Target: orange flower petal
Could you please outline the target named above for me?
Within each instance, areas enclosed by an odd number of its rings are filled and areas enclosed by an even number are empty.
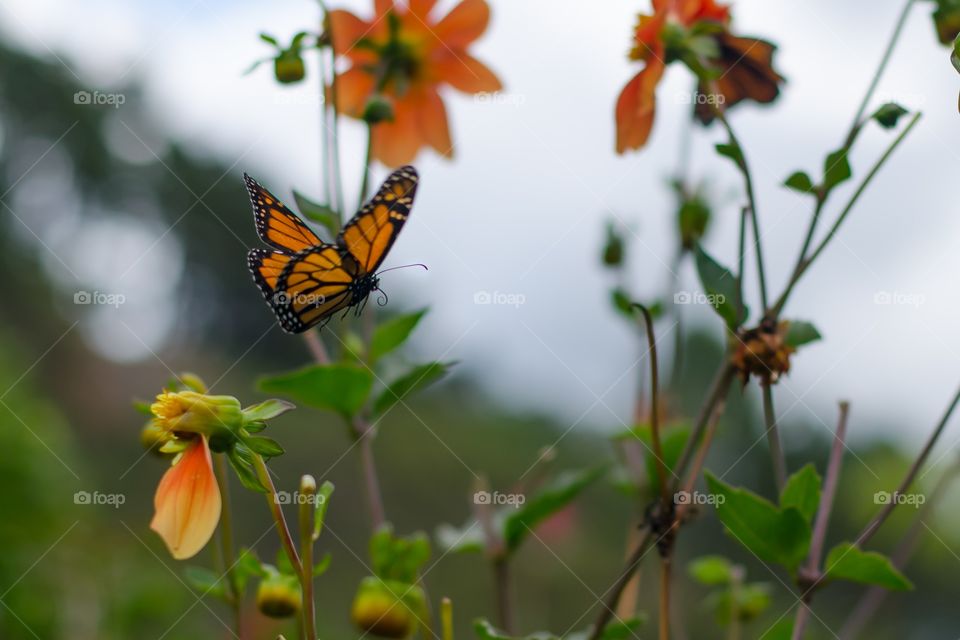
[[[344,10],[334,10],[329,13],[330,27],[334,52],[340,56],[345,56],[356,62],[370,61],[374,59],[373,54],[367,50],[356,46],[358,41],[365,37],[374,39],[382,33],[381,24],[377,23],[373,24],[365,21],[348,11]]]
[[[409,11],[420,18],[425,22],[429,14],[436,4],[436,0],[409,0],[408,3]]]
[[[489,21],[490,10],[486,0],[465,0],[455,7],[442,19],[435,26],[433,32],[450,49],[462,49],[481,36],[486,29]]]
[[[415,111],[418,121],[418,126],[423,140],[442,155],[449,158],[453,156],[453,146],[449,129],[447,116],[444,103],[434,88],[425,88],[415,103]]]
[[[359,68],[355,67],[337,76],[337,95],[336,107],[339,112],[355,118],[362,117],[365,106],[375,87],[375,80],[373,76]]]
[[[653,60],[625,86],[618,99],[616,109],[617,140],[616,145],[617,153],[622,154],[628,150],[641,148],[648,140],[653,124],[655,113],[655,89],[663,74],[665,65],[657,60]]]
[[[498,78],[487,66],[463,51],[450,52],[445,50],[445,55],[438,56],[432,66],[433,72],[439,81],[445,81],[455,88],[466,93],[495,92],[502,89],[502,85]]]
[[[394,120],[390,122],[384,122],[374,126],[372,132],[372,156],[389,167],[396,167],[411,163],[416,156],[420,148],[426,144],[420,130],[417,114],[409,94],[405,99],[394,101]]]
[[[185,450],[182,457],[163,475],[154,498],[155,514],[150,527],[160,535],[175,560],[191,558],[202,549],[213,535],[219,521],[221,510],[221,497],[212,466],[211,454],[205,436]]]

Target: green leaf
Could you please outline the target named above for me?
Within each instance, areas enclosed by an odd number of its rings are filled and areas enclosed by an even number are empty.
[[[312,536],[313,540],[317,540],[321,533],[324,525],[326,513],[328,508],[330,499],[334,491],[334,484],[329,481],[325,481],[317,491],[318,500],[314,515],[314,528]]]
[[[329,365],[314,365],[288,373],[261,379],[259,385],[260,389],[266,392],[287,395],[306,405],[337,412],[347,417],[352,417],[360,411],[370,394],[373,384],[373,374],[368,368],[344,364],[331,364]]]
[[[271,399],[258,404],[243,409],[243,416],[245,421],[265,421],[276,417],[288,411],[295,409],[295,405],[286,401],[275,399]]]
[[[598,640],[621,640],[634,639],[638,638],[637,630],[646,623],[646,619],[642,616],[635,616],[625,619],[617,618],[606,625],[602,632],[598,635]],[[564,640],[587,640],[591,639],[593,627],[591,625],[588,629],[571,633],[564,636]],[[550,635],[549,633],[538,633],[527,637],[541,640]]]
[[[471,553],[482,552],[486,545],[482,528],[477,520],[472,520],[461,528],[446,524],[439,525],[435,533],[435,539],[438,546],[446,552],[459,553]]]
[[[415,583],[420,570],[429,560],[431,552],[428,538],[423,532],[417,532],[405,537],[395,536],[390,525],[384,525],[371,537],[369,550],[372,567],[375,575],[382,580],[396,581],[411,585]]]
[[[729,158],[735,162],[739,167],[743,167],[744,161],[742,151],[737,145],[730,143],[732,144],[719,144],[715,145],[716,151],[722,156]]]
[[[733,572],[733,565],[727,558],[717,555],[711,555],[698,558],[693,560],[689,565],[688,570],[692,578],[701,584],[710,586],[715,585],[725,585],[731,583]]]
[[[429,309],[422,309],[418,311],[393,318],[377,326],[372,336],[369,351],[370,361],[374,362],[384,355],[397,348],[405,342]]]
[[[881,106],[871,117],[882,127],[886,129],[892,129],[896,126],[900,118],[908,114],[908,110],[896,103],[890,102]]]
[[[407,396],[428,386],[446,375],[453,363],[430,362],[426,364],[418,365],[391,383],[376,399],[374,403],[374,415],[380,415],[384,413],[395,404],[404,400]]]
[[[326,553],[320,561],[314,565],[313,570],[313,576],[316,577],[323,575],[329,567],[332,560],[332,557],[330,553]]]
[[[251,451],[243,445],[238,443],[230,451],[228,455],[228,459],[231,465],[244,487],[251,490],[262,493],[267,493],[268,489],[262,485],[253,467],[253,460]]]
[[[635,310],[632,305],[632,301],[627,293],[622,288],[618,287],[611,290],[611,300],[615,309],[631,319],[635,319]]]
[[[561,474],[545,487],[520,505],[517,509],[508,513],[503,522],[503,536],[508,552],[516,550],[529,533],[539,524],[571,503],[592,483],[607,472],[605,466],[575,471],[568,471]]]
[[[801,513],[807,522],[811,523],[819,505],[820,495],[821,479],[813,464],[807,464],[788,479],[780,495],[780,508],[794,507]]]
[[[718,263],[698,245],[696,251],[696,264],[701,283],[708,296],[708,301],[722,318],[730,329],[734,331],[741,321],[737,316],[736,304],[739,295],[737,279],[730,270]],[[746,307],[744,307],[743,316],[748,314]]]
[[[339,233],[340,225],[340,217],[337,212],[328,205],[316,202],[294,189],[293,194],[297,207],[301,214],[310,220],[319,224],[325,228],[332,238]]]
[[[863,551],[851,543],[845,542],[834,547],[829,553],[825,562],[825,573],[828,578],[844,580],[879,586],[891,590],[913,590],[913,584],[899,571],[894,567],[890,559],[880,553]]]
[[[296,571],[293,564],[282,546],[277,552],[275,557],[276,567],[275,567],[280,573],[288,575],[295,575]],[[269,571],[269,566],[266,567]]]
[[[252,436],[244,438],[244,443],[255,453],[265,457],[276,457],[283,454],[284,450],[278,442],[270,438],[261,436]]]
[[[202,567],[194,566],[187,566],[185,570],[185,576],[187,583],[201,594],[201,596],[211,595],[221,599],[227,599],[228,595],[227,590],[228,584],[226,576],[221,576],[210,570]]]
[[[240,553],[233,567],[233,571],[236,579],[239,591],[242,594],[250,578],[266,576],[266,572],[255,553],[251,549],[243,548]]]
[[[828,192],[840,184],[852,177],[852,171],[847,156],[847,152],[844,148],[828,155],[824,164],[824,191]]]
[[[669,474],[675,466],[690,436],[690,429],[688,424],[676,424],[661,429],[661,442],[662,460]],[[655,494],[659,492],[659,475],[657,469],[658,462],[653,454],[651,427],[649,424],[640,424],[616,437],[621,440],[635,439],[641,442],[650,490]]]
[[[764,561],[781,564],[791,571],[795,570],[805,558],[810,544],[811,527],[799,510],[794,507],[780,509],[767,500],[749,491],[732,487],[724,483],[707,471],[705,475],[711,492],[715,497],[717,514],[727,531],[744,546]]]
[[[789,346],[795,348],[820,340],[822,336],[813,324],[803,321],[789,321],[785,342]]]
[[[784,182],[784,186],[796,191],[804,193],[810,193],[814,191],[815,186],[809,175],[805,172],[801,171],[797,171],[789,176]]]
[[[731,616],[734,605],[734,596],[736,600],[737,617],[742,622],[748,622],[757,618],[768,608],[772,601],[770,585],[763,583],[750,583],[752,584],[741,585],[735,592],[732,588],[724,589],[713,601],[716,617],[719,625],[726,627],[731,623]]]
[[[276,38],[266,33],[260,33],[259,38],[263,41],[269,44],[279,47],[279,43]]]

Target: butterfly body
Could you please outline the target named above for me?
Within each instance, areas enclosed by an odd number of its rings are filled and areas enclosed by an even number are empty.
[[[251,249],[248,255],[248,266],[257,285],[285,331],[299,333],[328,320],[336,313],[356,307],[359,312],[370,294],[379,289],[379,278],[376,272],[391,247],[410,212],[418,181],[414,167],[403,167],[390,175],[375,195],[343,228],[333,244],[324,242],[298,217],[251,177],[245,175],[259,236],[276,250]]]

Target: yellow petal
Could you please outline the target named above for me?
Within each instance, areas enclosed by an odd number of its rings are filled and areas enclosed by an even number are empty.
[[[178,560],[192,557],[202,549],[213,535],[219,521],[221,510],[221,497],[212,466],[211,454],[205,436],[187,449],[179,460],[163,475],[154,498],[155,514],[150,526],[161,536],[173,557]]]

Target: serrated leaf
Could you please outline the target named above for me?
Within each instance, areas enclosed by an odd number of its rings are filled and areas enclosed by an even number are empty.
[[[788,479],[781,492],[780,499],[780,508],[794,507],[801,513],[807,522],[811,523],[819,505],[820,498],[821,478],[812,464],[807,464]]]
[[[243,409],[244,421],[264,421],[269,420],[296,408],[294,404],[285,401],[276,399],[271,399]]]
[[[275,457],[283,454],[284,450],[278,442],[268,437],[258,436],[251,436],[244,438],[244,443],[249,447],[251,451],[265,457]]]
[[[508,512],[503,523],[503,538],[509,552],[516,550],[530,532],[539,524],[572,503],[587,487],[606,472],[605,466],[575,471],[568,471],[559,475],[548,485],[526,500],[516,510]]]
[[[805,321],[790,321],[785,338],[785,343],[789,346],[795,348],[820,340],[822,336],[813,324]]]
[[[328,205],[316,202],[294,189],[293,194],[298,209],[303,216],[314,222],[321,225],[329,233],[331,238],[335,236],[339,233],[340,225],[340,217],[337,212]]]
[[[721,265],[704,251],[702,247],[698,245],[695,253],[697,270],[703,287],[708,296],[708,302],[717,312],[731,330],[735,330],[741,321],[737,314],[737,302],[739,294],[737,279],[729,269]],[[743,311],[743,317],[748,316],[748,311],[745,305]]]
[[[707,471],[705,475],[711,492],[715,498],[717,514],[729,534],[762,560],[783,565],[791,572],[805,559],[810,543],[811,527],[799,510],[794,507],[780,509],[767,500],[745,489],[735,488],[722,482]]]
[[[814,189],[814,184],[808,173],[801,171],[797,171],[789,176],[784,182],[784,186],[796,191],[804,193],[811,193]]]
[[[302,404],[339,413],[347,417],[352,417],[360,411],[370,394],[374,380],[372,372],[368,368],[345,364],[333,364],[329,365],[314,365],[288,373],[261,379],[259,385],[260,389],[266,392],[290,396]]]
[[[329,481],[325,481],[317,491],[317,505],[314,515],[314,527],[312,536],[314,540],[318,539],[322,531],[330,499],[334,491],[334,484]]]
[[[228,585],[226,577],[218,574],[206,568],[195,566],[187,566],[185,570],[185,578],[188,584],[200,593],[201,597],[209,595],[226,600],[228,597],[227,589]]]
[[[845,541],[831,549],[824,564],[826,576],[831,579],[845,580],[878,586],[891,590],[913,590],[913,584],[899,571],[895,568],[889,558],[879,553],[863,551],[851,543]]]
[[[908,110],[898,104],[893,102],[889,102],[881,106],[871,117],[882,127],[886,129],[892,129],[896,126],[900,118],[908,114]]]
[[[418,311],[393,318],[377,326],[372,336],[369,351],[370,361],[374,362],[384,355],[400,346],[406,341],[422,318],[427,313],[428,309],[422,309]]]
[[[719,585],[725,585],[731,583],[733,572],[733,565],[727,558],[717,555],[711,555],[698,558],[693,560],[689,565],[688,570],[692,578],[701,584],[710,586]]]
[[[847,155],[847,150],[841,149],[828,155],[824,163],[824,179],[823,184],[824,190],[828,192],[840,184],[851,178],[852,172]]]
[[[386,389],[374,400],[374,415],[381,415],[398,402],[404,401],[410,394],[423,389],[446,375],[453,363],[430,362],[426,364],[418,365],[399,378],[390,383]]]

